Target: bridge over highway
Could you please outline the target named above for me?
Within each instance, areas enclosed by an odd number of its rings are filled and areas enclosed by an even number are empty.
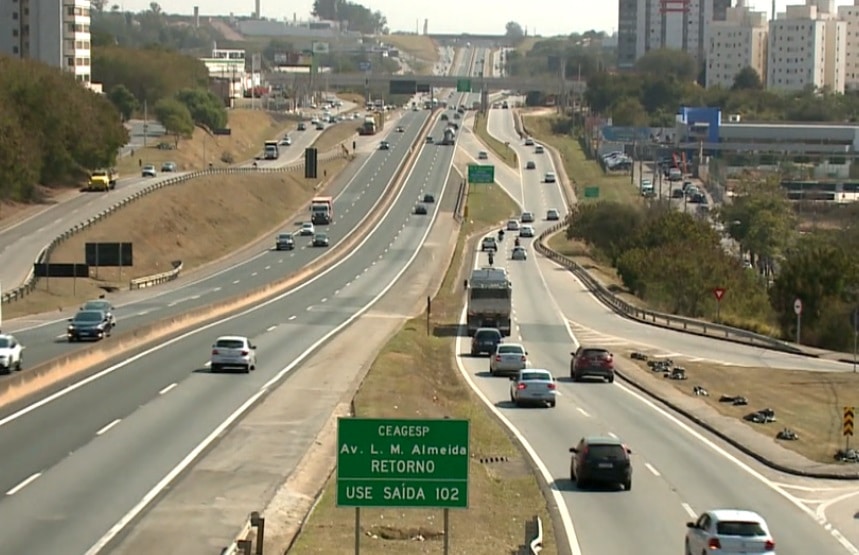
[[[587,83],[583,80],[567,80],[563,83],[560,78],[551,76],[539,77],[480,77],[437,75],[405,75],[356,73],[327,73],[315,75],[315,81],[330,87],[345,87],[358,88],[381,85],[388,88],[391,82],[407,81],[436,88],[455,88],[464,81],[469,81],[471,91],[494,90],[538,91],[557,94],[563,92],[576,94],[584,92]],[[293,86],[307,84],[311,77],[308,73],[272,72],[266,75],[267,81],[273,85]]]

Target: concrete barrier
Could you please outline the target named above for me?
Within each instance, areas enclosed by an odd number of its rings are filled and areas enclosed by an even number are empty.
[[[427,128],[435,122],[440,112],[437,110],[423,125],[416,138],[410,153],[403,161],[377,204],[344,240],[298,271],[281,279],[209,306],[202,307],[118,334],[69,354],[58,357],[0,381],[0,406],[14,402],[135,349],[173,337],[188,330],[251,307],[297,286],[337,262],[343,255],[351,252],[371,232],[394,202],[408,172],[419,154]]]

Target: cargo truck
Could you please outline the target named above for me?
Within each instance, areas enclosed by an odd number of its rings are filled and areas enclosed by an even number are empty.
[[[443,136],[441,143],[443,145],[454,145],[455,141],[455,129],[451,126],[444,129]]]
[[[265,141],[264,146],[264,160],[277,160],[279,157],[279,149],[277,140],[271,140],[269,141]]]
[[[467,329],[470,336],[474,334],[477,329],[483,327],[491,327],[499,329],[503,336],[509,336],[511,331],[512,293],[512,287],[505,269],[493,267],[484,267],[473,270],[468,283],[467,318]]]
[[[373,135],[382,131],[384,127],[385,119],[385,112],[378,111],[366,116],[363,123],[359,130],[359,135]]]
[[[329,196],[320,196],[312,198],[310,207],[311,215],[311,222],[315,225],[323,225],[332,223],[334,219],[333,197]]]
[[[91,173],[87,189],[93,191],[106,191],[115,189],[118,178],[118,172],[114,169],[97,169]]]

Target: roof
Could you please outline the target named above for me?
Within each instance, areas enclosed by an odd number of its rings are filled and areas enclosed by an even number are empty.
[[[713,509],[715,510],[706,511],[713,516],[716,520],[724,522],[724,521],[757,522],[765,523],[763,517],[754,511],[738,509]]]
[[[623,442],[616,438],[609,436],[587,436],[583,438],[586,443],[593,445],[618,445],[622,446]]]
[[[216,340],[216,341],[227,340],[250,341],[249,340],[248,338],[243,336],[225,335],[226,336],[219,336]]]
[[[509,287],[509,282],[506,270],[502,268],[485,267],[474,269],[471,274],[470,283],[476,285],[483,287]]]

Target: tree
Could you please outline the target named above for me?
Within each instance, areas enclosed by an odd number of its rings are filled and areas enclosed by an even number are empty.
[[[197,88],[198,89],[185,89],[178,92],[175,98],[180,102],[187,107],[189,113],[194,123],[205,127],[211,130],[224,128],[226,126],[228,117],[223,102],[209,90]]]
[[[654,76],[674,76],[677,80],[685,82],[694,82],[698,75],[697,61],[685,51],[669,49],[658,49],[649,51],[636,62],[636,68],[641,72]]]
[[[505,35],[508,40],[514,45],[520,43],[524,39],[525,35],[524,31],[521,25],[515,21],[511,21],[506,24],[505,29]]]
[[[387,32],[387,20],[381,12],[373,12],[364,6],[344,0],[314,0],[311,14],[321,19],[340,22],[346,21],[350,30],[368,34],[383,34]]]
[[[648,114],[637,98],[622,98],[612,108],[611,113],[613,125],[631,127],[646,126],[649,120]]]
[[[194,123],[190,112],[187,106],[175,98],[161,99],[155,106],[155,114],[157,119],[163,125],[167,132],[174,136],[176,148],[178,148],[180,138],[191,136],[194,130]]]
[[[111,88],[108,94],[109,99],[118,110],[124,121],[128,120],[138,108],[139,104],[137,100],[128,88],[121,84],[119,84]]]
[[[103,13],[107,4],[107,0],[91,0],[91,7],[92,11],[99,13]]]
[[[752,90],[756,91],[763,90],[764,88],[761,78],[755,69],[747,66],[740,71],[734,78],[734,82],[731,89],[735,91],[744,90]]]

